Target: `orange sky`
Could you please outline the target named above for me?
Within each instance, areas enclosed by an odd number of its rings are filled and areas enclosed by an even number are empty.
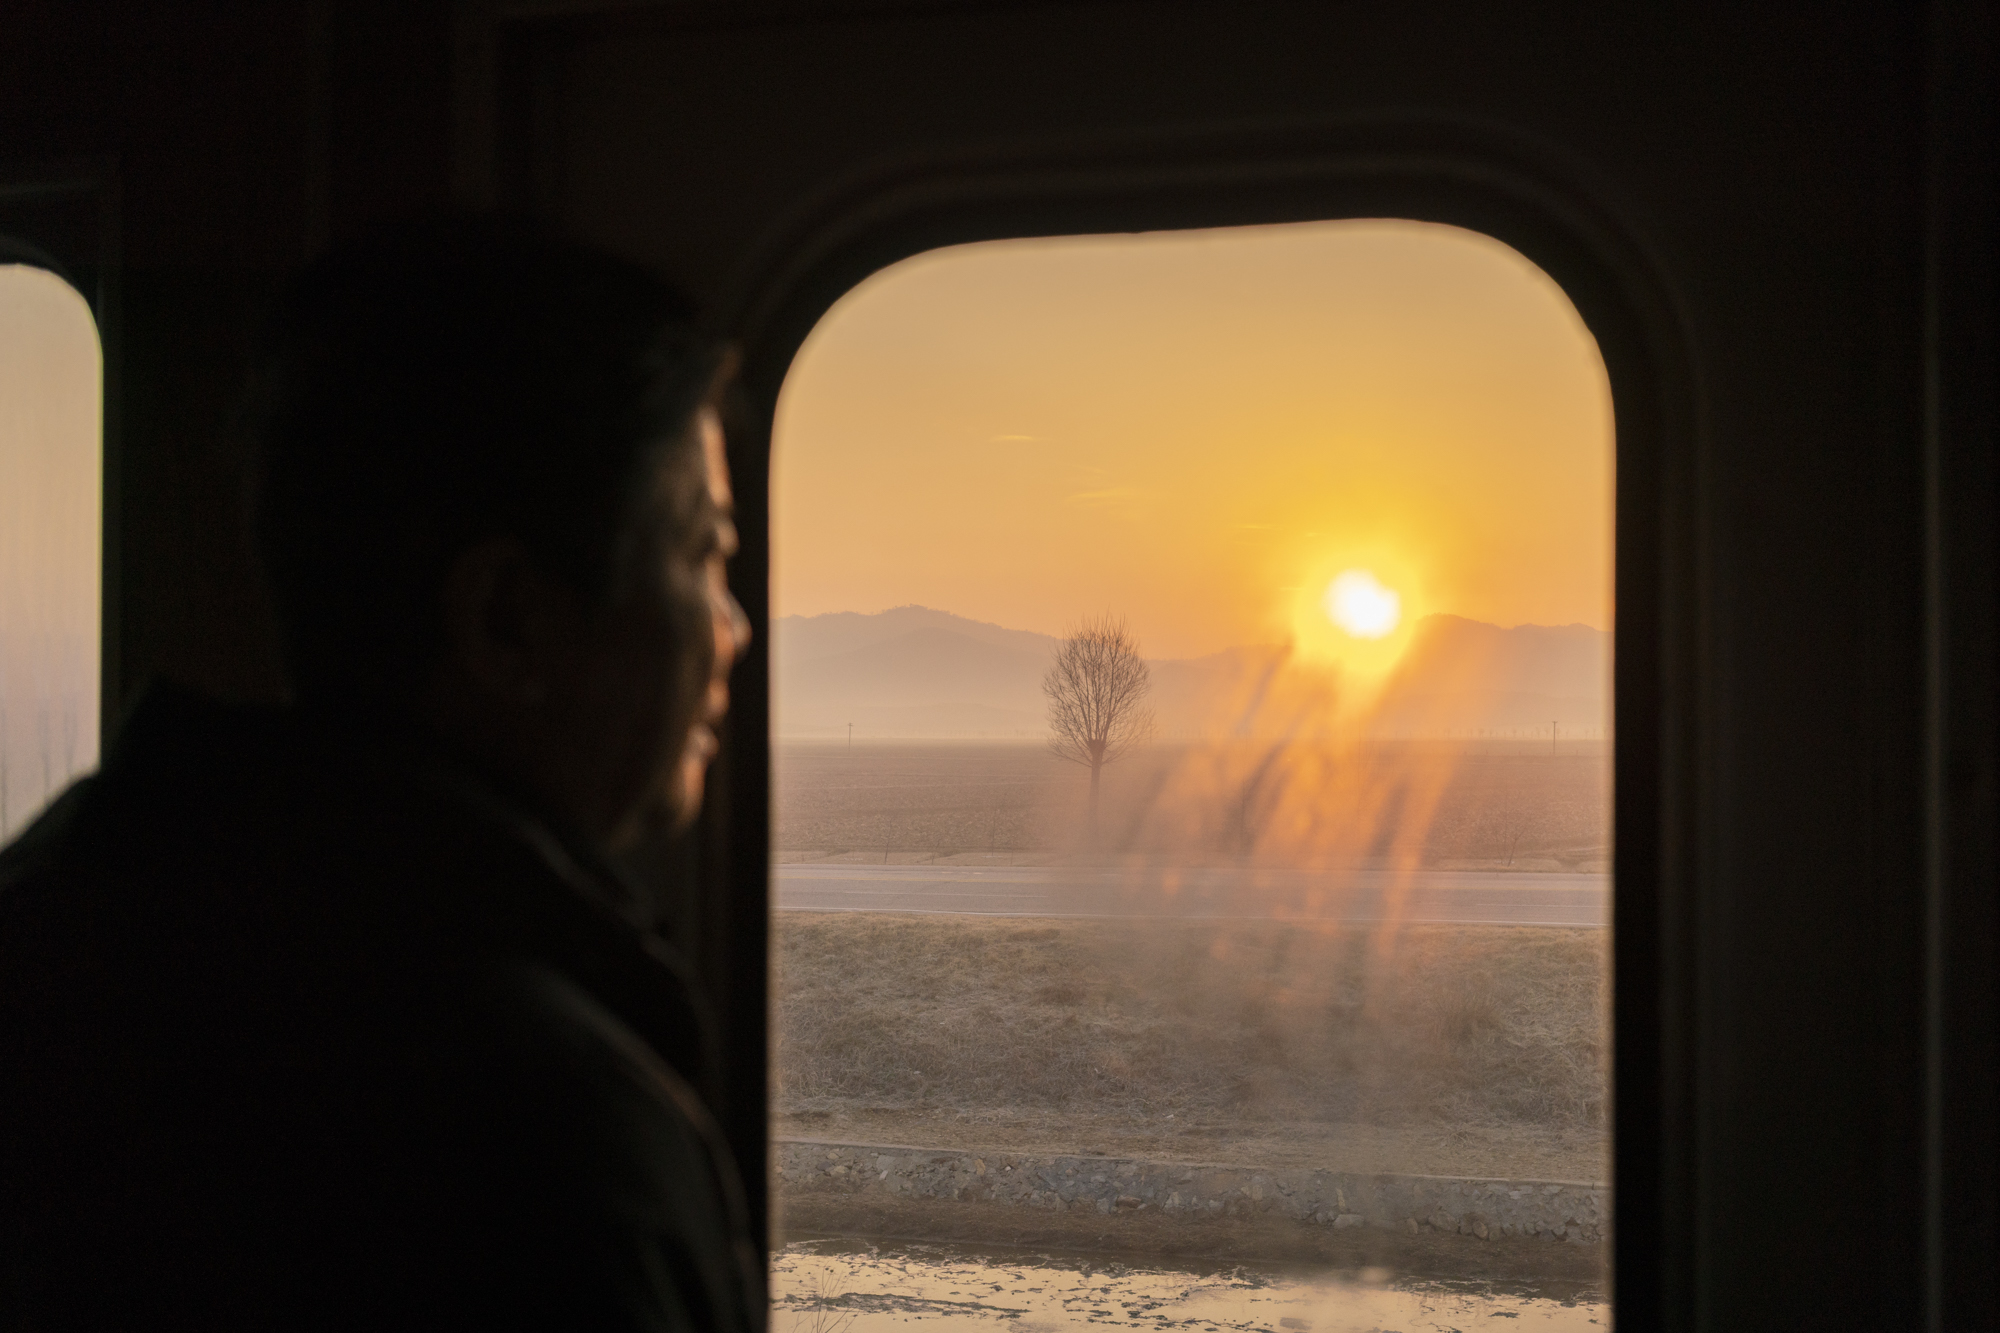
[[[1498,241],[1456,228],[1398,221],[1349,221],[1210,231],[991,243],[924,254],[879,273],[848,294],[820,323],[795,361],[778,408],[774,463],[774,610],[779,616],[921,604],[1004,625],[1055,633],[1080,615],[1106,610],[1124,614],[1151,657],[1193,656],[1240,644],[1294,642],[1336,654],[1394,650],[1418,615],[1441,610],[1499,624],[1610,624],[1612,424],[1608,385],[1594,341],[1558,286]],[[1345,569],[1367,569],[1402,599],[1402,628],[1378,646],[1349,642],[1318,608],[1330,581]]]

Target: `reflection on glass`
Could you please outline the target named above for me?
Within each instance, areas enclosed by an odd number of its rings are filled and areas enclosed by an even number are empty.
[[[25,826],[72,778],[96,765],[99,740],[101,488],[101,359],[95,323],[85,301],[71,286],[47,271],[26,265],[0,265],[0,840]]]
[[[1008,242],[929,253],[876,274],[830,310],[798,355],[780,403],[773,460],[778,1196],[791,1235],[927,1236],[985,1243],[1032,1234],[1053,1255],[1099,1249],[1286,1259],[1331,1275],[1280,1321],[1287,1328],[1402,1319],[1431,1295],[1393,1286],[1411,1273],[1590,1283],[1608,1253],[1612,417],[1607,376],[1589,330],[1548,275],[1497,241],[1452,227],[1374,220],[1189,233]]]

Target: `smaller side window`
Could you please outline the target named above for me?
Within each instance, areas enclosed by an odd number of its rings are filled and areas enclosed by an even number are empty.
[[[102,519],[102,358],[96,325],[85,299],[57,274],[28,264],[0,264],[0,842],[24,828],[74,777],[94,767],[98,757]]]

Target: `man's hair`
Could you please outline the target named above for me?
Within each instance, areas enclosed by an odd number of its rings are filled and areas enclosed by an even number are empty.
[[[406,225],[323,258],[289,287],[267,323],[253,383],[250,423],[259,458],[254,530],[277,610],[286,665],[301,699],[389,704],[410,699],[442,647],[441,586],[458,554],[491,537],[517,538],[540,566],[594,600],[610,597],[636,512],[668,451],[685,450],[698,463],[693,417],[715,389],[724,359],[720,343],[699,333],[690,303],[651,272],[522,221],[458,217]]]

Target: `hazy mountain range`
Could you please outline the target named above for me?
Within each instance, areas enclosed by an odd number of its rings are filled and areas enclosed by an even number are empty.
[[[862,737],[929,736],[1039,737],[1046,732],[1041,679],[1058,641],[1052,636],[979,622],[930,608],[907,606],[872,614],[850,613],[784,617],[774,625],[775,719],[780,736],[844,736],[849,722]],[[1559,721],[1565,734],[1586,734],[1609,725],[1610,635],[1584,625],[1500,627],[1445,614],[1419,621],[1410,646],[1375,707],[1373,728],[1384,735],[1435,735],[1472,730],[1521,731]],[[1162,737],[1283,734],[1314,707],[1313,697],[1285,667],[1283,649],[1247,646],[1199,658],[1151,660],[1153,708]]]

